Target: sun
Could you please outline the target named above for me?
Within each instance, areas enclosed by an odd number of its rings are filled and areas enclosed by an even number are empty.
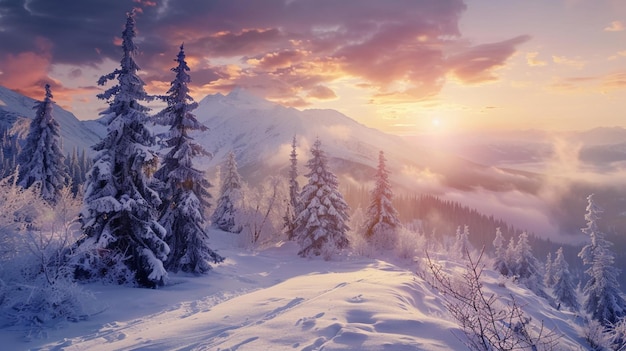
[[[436,129],[438,129],[442,127],[442,123],[441,119],[437,118],[433,118],[431,121],[432,126]]]

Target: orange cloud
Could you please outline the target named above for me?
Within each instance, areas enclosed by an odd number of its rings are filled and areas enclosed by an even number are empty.
[[[585,65],[586,64],[584,61],[576,59],[571,59],[564,56],[559,56],[553,55],[552,58],[554,63],[569,66],[578,69],[582,69]]]
[[[539,54],[538,52],[530,52],[526,54],[526,56],[527,64],[532,67],[538,67],[547,65],[547,62],[542,60],[537,59],[537,58]]]
[[[613,21],[608,26],[604,28],[604,31],[611,32],[618,32],[623,31],[626,29],[621,21]]]
[[[620,72],[618,73],[612,74],[605,76],[602,83],[602,87],[606,90],[622,89],[626,88],[626,72]]]
[[[51,84],[53,87],[59,83],[48,76],[48,72],[51,65],[49,54],[40,54],[33,52],[23,52],[16,55],[10,54],[6,54],[0,62],[0,85],[7,86],[20,93],[36,99],[40,99],[42,95],[43,87],[46,83]]]
[[[261,59],[249,59],[248,63],[256,65],[260,68],[268,70],[273,70],[279,68],[283,68],[288,67],[305,59],[307,55],[307,51],[297,50],[288,50],[284,51],[278,52],[273,52],[265,54]]]

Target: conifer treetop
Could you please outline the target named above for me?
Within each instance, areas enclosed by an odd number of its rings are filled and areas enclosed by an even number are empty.
[[[120,67],[110,73],[100,77],[98,81],[98,85],[104,85],[111,80],[117,79],[118,83],[97,96],[98,98],[109,102],[110,107],[100,114],[107,115],[113,113],[117,115],[124,114],[128,108],[146,113],[150,109],[141,105],[136,101],[150,101],[155,98],[146,93],[144,89],[145,84],[137,73],[140,69],[135,60],[138,50],[138,46],[133,42],[136,35],[135,26],[135,10],[127,13],[126,25],[122,33],[122,45],[123,55],[120,63]]]

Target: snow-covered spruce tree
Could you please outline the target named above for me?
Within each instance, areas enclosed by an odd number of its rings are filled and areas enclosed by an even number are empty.
[[[590,267],[584,272],[590,276],[583,289],[584,300],[583,305],[584,311],[590,314],[592,318],[596,320],[606,327],[617,322],[626,315],[626,303],[622,297],[620,287],[617,278],[619,271],[614,265],[614,256],[609,247],[613,244],[605,239],[605,235],[598,227],[597,223],[603,210],[594,202],[593,194],[588,196],[588,204],[585,216],[587,226],[581,230],[590,237],[591,242],[583,247],[578,255],[582,260],[584,264]]]
[[[213,226],[227,232],[240,233],[242,229],[241,225],[236,223],[235,214],[243,202],[243,184],[240,176],[238,170],[234,152],[230,151],[228,155],[226,163],[222,170],[222,179],[220,193],[216,206],[211,218]]]
[[[59,146],[59,125],[53,116],[54,101],[49,84],[45,84],[45,99],[35,104],[36,114],[30,125],[25,145],[18,158],[20,169],[19,180],[18,184],[27,189],[35,183],[40,183],[40,189],[42,198],[51,204],[55,204],[60,196],[60,191],[66,184],[68,177],[64,161],[64,157]]]
[[[94,147],[97,153],[87,179],[84,197],[84,205],[80,218],[85,237],[78,241],[78,249],[83,256],[77,263],[77,276],[92,278],[100,275],[121,284],[132,283],[144,287],[153,287],[163,284],[167,274],[162,264],[170,250],[164,240],[165,230],[158,222],[157,209],[161,202],[158,193],[150,187],[150,179],[146,173],[154,168],[156,157],[149,149],[154,143],[154,138],[144,124],[147,120],[147,108],[138,102],[152,99],[144,90],[145,84],[137,74],[139,68],[135,61],[137,48],[133,40],[135,36],[135,22],[134,13],[129,13],[122,36],[123,55],[120,68],[100,78],[98,84],[103,85],[110,80],[117,79],[118,83],[97,96],[109,102],[109,108],[101,113],[107,120],[108,135]]]
[[[364,226],[365,230],[364,235],[370,240],[378,242],[380,246],[391,247],[395,245],[396,237],[396,230],[400,225],[398,218],[398,214],[392,203],[393,194],[389,180],[389,172],[386,168],[386,160],[382,149],[379,153],[379,160],[375,177],[375,185],[370,194],[370,203],[366,212],[366,221]]]
[[[517,275],[517,271],[516,250],[516,246],[515,237],[512,235],[505,251],[505,262],[508,272],[507,276],[513,276]]]
[[[208,129],[199,122],[191,111],[198,106],[189,94],[188,84],[190,81],[189,68],[185,60],[184,48],[182,44],[176,59],[177,66],[171,69],[176,75],[165,99],[168,106],[154,117],[158,124],[170,126],[168,138],[165,142],[170,151],[163,157],[162,165],[153,175],[163,183],[162,202],[159,222],[167,230],[166,241],[171,250],[165,263],[165,268],[174,272],[181,271],[196,273],[207,273],[211,268],[209,262],[218,263],[224,259],[209,247],[208,235],[205,229],[207,222],[204,217],[205,209],[211,206],[208,202],[210,195],[207,189],[212,185],[206,180],[204,171],[194,168],[193,158],[202,155],[210,155],[189,136],[189,131]]]
[[[528,233],[524,232],[519,235],[517,244],[515,250],[515,264],[516,269],[513,273],[532,290],[537,293],[541,290],[543,281],[541,271],[541,265],[532,252],[532,248],[528,242]]]
[[[289,183],[289,197],[286,208],[286,212],[283,219],[284,225],[283,229],[289,241],[294,239],[295,222],[296,216],[295,209],[298,208],[300,188],[299,184],[297,180],[298,174],[297,163],[296,138],[294,135],[292,142],[292,150],[290,154]]]
[[[555,259],[552,265],[552,268],[554,279],[553,289],[556,300],[559,304],[570,308],[573,310],[579,310],[579,304],[576,293],[575,286],[573,282],[568,263],[565,260],[562,247],[557,250]]]
[[[496,228],[496,234],[493,243],[495,250],[495,257],[493,265],[494,269],[504,276],[508,276],[509,272],[507,265],[506,253],[506,249],[504,246],[504,239],[500,227]]]
[[[305,175],[309,181],[303,188],[300,195],[300,204],[297,210],[296,227],[295,233],[301,248],[299,255],[303,257],[324,255],[328,259],[336,250],[345,248],[350,244],[347,236],[349,216],[348,211],[348,206],[338,188],[338,182],[336,177],[328,168],[328,162],[325,154],[321,148],[321,142],[318,138],[311,149],[312,157],[307,163],[309,173]]]
[[[546,287],[552,287],[554,284],[555,280],[554,269],[554,265],[552,259],[552,255],[549,251],[546,258],[546,262],[544,268],[544,278],[543,282]]]

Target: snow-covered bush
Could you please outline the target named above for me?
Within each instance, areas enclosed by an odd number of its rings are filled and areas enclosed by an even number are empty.
[[[284,239],[281,230],[286,201],[281,200],[288,198],[288,193],[287,184],[279,177],[270,177],[268,180],[260,184],[255,189],[248,189],[244,188],[246,195],[244,199],[242,208],[235,213],[235,224],[242,228],[239,238],[239,246],[246,248],[258,248],[274,244]]]
[[[613,350],[626,350],[626,319],[622,318],[616,323],[610,326],[608,333],[609,333],[611,340]]]
[[[365,220],[365,214],[362,208],[360,206],[354,210],[350,216],[350,220],[349,227],[351,228],[347,233],[351,248],[351,252],[355,255],[365,257],[372,258],[376,256],[377,250],[372,246],[370,241],[367,237],[363,235]]]
[[[611,336],[606,330],[604,326],[595,320],[590,320],[589,323],[585,324],[581,331],[581,335],[587,342],[591,350],[598,351],[607,351],[612,350],[611,344],[612,344]]]
[[[56,233],[29,232],[21,243],[22,258],[2,262],[2,269],[0,274],[2,278],[0,315],[6,324],[25,326],[30,333],[39,333],[56,323],[68,321],[74,322],[85,319],[95,311],[94,298],[81,286],[76,284],[73,279],[73,268],[68,265],[65,257],[68,247],[68,242],[67,238]]]
[[[421,234],[410,230],[405,228],[397,229],[396,237],[397,239],[395,248],[396,256],[397,256],[403,259],[412,259],[426,248],[426,241],[425,236]]]
[[[60,322],[82,320],[94,311],[95,306],[91,295],[73,281],[73,268],[68,263],[68,256],[70,245],[75,240],[76,224],[79,202],[73,198],[69,187],[60,190],[60,196],[54,208],[42,200],[39,193],[32,189],[17,189],[11,181],[3,180],[0,184],[0,190],[3,195],[0,199],[0,215],[3,225],[0,231],[3,249],[0,253],[0,323],[7,325],[17,325],[25,327],[29,337],[36,337],[44,333],[46,328]],[[10,216],[14,225],[8,226],[6,222]],[[28,218],[27,224],[20,222]]]

